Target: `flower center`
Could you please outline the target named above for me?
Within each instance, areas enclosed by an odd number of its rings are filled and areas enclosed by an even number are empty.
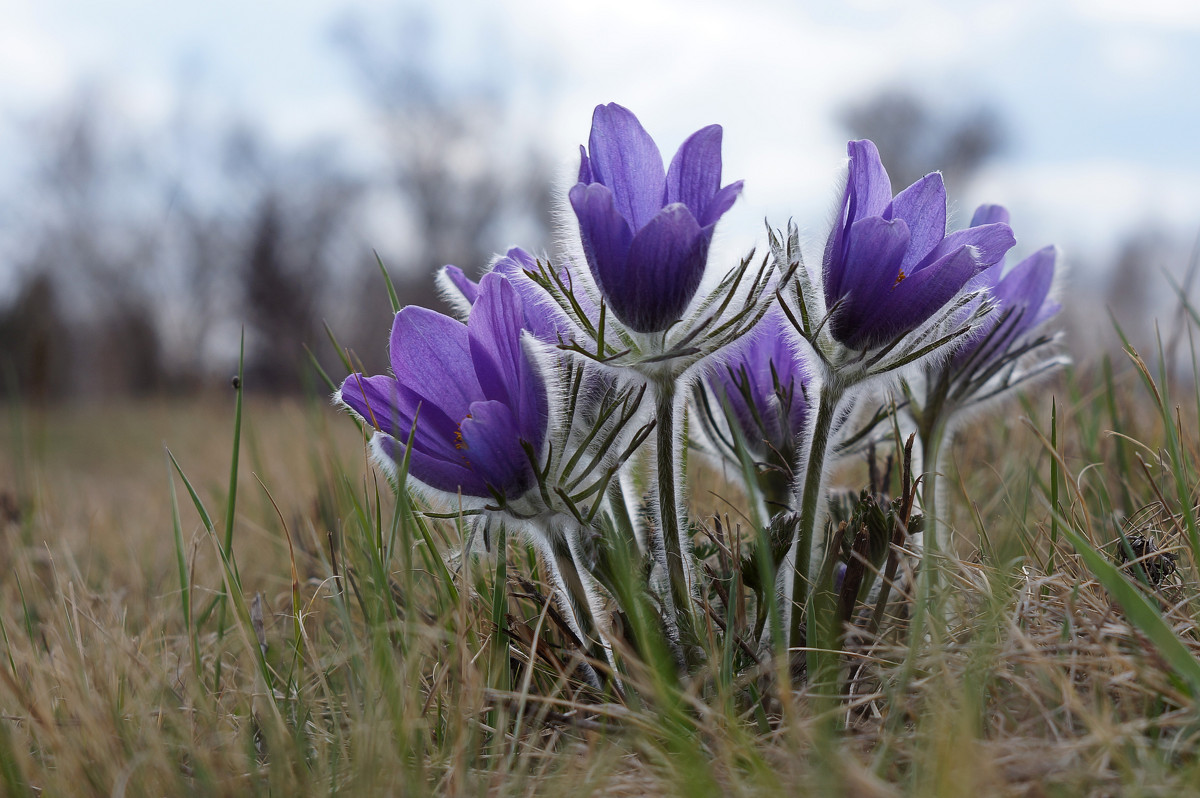
[[[907,276],[902,269],[899,272],[895,282],[893,286],[894,287],[900,284]]]
[[[465,452],[467,446],[462,436],[461,421],[454,432],[454,445],[456,449]],[[467,466],[471,465],[469,460],[465,454],[461,454],[462,459]],[[473,417],[469,414],[462,420],[464,421]]]

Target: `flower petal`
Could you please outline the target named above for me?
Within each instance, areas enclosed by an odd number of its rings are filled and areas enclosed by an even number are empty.
[[[539,448],[544,437],[547,411],[544,382],[522,347],[521,333],[525,323],[525,315],[519,294],[507,278],[494,272],[485,276],[481,282],[480,298],[474,307],[467,325],[472,361],[484,398],[500,402],[510,408],[517,426],[517,433]]]
[[[901,270],[908,274],[943,240],[946,234],[946,194],[942,176],[935,172],[924,177],[899,193],[892,202],[889,208],[890,215],[885,212],[885,218],[901,218],[907,223],[911,238],[908,249],[901,264]]]
[[[496,400],[472,403],[469,416],[462,422],[461,428],[464,453],[473,470],[486,484],[505,496],[516,497],[532,487],[535,481],[534,473],[517,431],[518,423],[509,407]]]
[[[697,217],[698,223],[705,229],[711,228],[732,206],[742,191],[744,181],[738,180],[718,190],[709,202],[702,216]]]
[[[554,303],[536,283],[527,276],[526,271],[537,272],[537,261],[529,252],[515,246],[494,264],[493,271],[506,277],[520,296],[523,307],[526,328],[538,339],[553,344],[558,343],[560,335],[568,332],[569,326]]]
[[[879,217],[869,217],[855,222],[848,231],[846,254],[841,275],[840,294],[831,293],[832,283],[826,283],[826,305],[831,308],[840,300],[844,300],[831,320],[831,331],[835,338],[848,346],[857,347],[865,340],[876,340],[875,330],[892,328],[886,318],[881,317],[878,305],[890,293],[899,275],[901,262],[911,238],[904,219],[885,220]]]
[[[999,281],[991,293],[1002,308],[1010,307],[1023,310],[1021,317],[1013,331],[1012,338],[1016,338],[1050,317],[1042,314],[1053,281],[1057,249],[1051,246],[1042,249],[1017,264]]]
[[[595,182],[592,171],[586,148],[580,144],[580,153],[581,159],[578,177],[578,182],[587,184]]]
[[[710,235],[703,232],[690,211],[684,205],[676,203],[664,208],[633,237],[625,269],[605,292],[614,313],[633,330],[646,333],[663,331],[680,318],[700,285],[707,260]]]
[[[467,414],[470,403],[482,398],[482,391],[475,376],[470,354],[466,325],[432,310],[409,305],[396,314],[391,336],[390,351],[392,368],[398,382],[424,403],[436,406],[451,418],[462,418]]]
[[[578,184],[569,191],[569,198],[579,221],[581,238],[586,258],[594,278],[605,296],[610,296],[613,287],[620,283],[626,270],[626,264],[633,235],[629,225],[616,209],[612,193],[606,186],[596,183],[590,185]]]
[[[387,434],[395,435],[397,430],[404,422],[399,418],[398,397],[399,385],[393,377],[386,375],[366,376],[356,373],[345,378],[335,398],[347,406],[368,425]],[[406,420],[411,428],[411,416]],[[407,431],[403,434],[407,437]]]
[[[913,269],[914,273],[936,264],[939,260],[955,253],[963,246],[972,246],[975,250],[980,270],[1001,261],[1008,250],[1015,245],[1015,238],[1010,227],[1003,223],[991,223],[952,232],[923,259],[921,263]]]
[[[454,442],[458,427],[457,421],[449,419],[442,410],[432,403],[424,401],[388,375],[366,377],[352,373],[343,383],[336,398],[346,405],[369,426],[400,440],[407,441],[411,433],[415,450],[434,457],[455,461],[459,459],[455,452]],[[418,422],[417,429],[413,432],[414,417]]]
[[[460,267],[452,265],[445,265],[442,271],[448,284],[460,294],[463,300],[469,305],[473,305],[478,295],[478,284],[467,277]]]
[[[615,198],[617,209],[634,230],[643,227],[664,204],[665,190],[665,174],[661,155],[655,143],[631,111],[615,103],[597,106],[594,113],[588,149],[593,180],[610,188]]]
[[[409,475],[432,488],[452,494],[457,494],[460,490],[465,495],[491,497],[483,479],[466,465],[467,461],[465,457],[460,457],[455,461],[432,456],[418,450],[415,446],[410,456]],[[404,444],[390,437],[381,435],[377,437],[380,451],[394,463],[397,471],[404,457]]]
[[[695,132],[682,144],[672,160],[666,176],[666,204],[681,202],[690,209],[698,222],[706,216],[706,208],[720,187],[722,164],[721,148],[722,142],[722,127],[714,124]]]
[[[850,201],[848,209],[848,222],[871,216],[881,216],[893,198],[890,179],[881,161],[877,147],[872,141],[865,139],[848,143],[848,154],[850,159],[847,189]]]
[[[890,321],[892,337],[911,330],[928,320],[942,307],[947,304],[982,267],[974,250],[965,246],[931,266],[916,272],[898,284],[884,303],[880,311]]]
[[[987,224],[1000,223],[1008,224],[1010,221],[1010,214],[1004,206],[993,204],[985,204],[979,206],[974,213],[969,227],[976,227]]]
[[[880,160],[877,148],[869,139],[848,142],[849,159],[847,178],[840,206],[840,211],[827,242],[823,260],[827,297],[834,295],[839,296],[847,292],[843,272],[846,262],[847,236],[851,227],[856,221],[873,216],[882,216],[892,199],[890,180]]]

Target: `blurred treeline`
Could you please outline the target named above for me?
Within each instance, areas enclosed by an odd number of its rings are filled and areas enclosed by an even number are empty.
[[[514,243],[538,252],[548,247],[556,158],[539,151],[536,124],[522,120],[499,72],[476,77],[442,74],[427,19],[411,15],[381,32],[350,18],[335,31],[347,67],[355,76],[370,119],[358,142],[322,140],[286,145],[266,134],[262,120],[205,109],[183,85],[174,114],[157,127],[133,122],[105,86],[85,84],[69,100],[22,124],[18,135],[25,158],[16,183],[0,191],[0,383],[34,401],[167,393],[188,394],[224,384],[236,365],[238,337],[245,329],[247,383],[252,389],[283,393],[305,388],[308,350],[342,376],[323,325],[372,373],[385,369],[390,310],[378,264],[386,264],[405,303],[437,305],[433,272],[447,262],[477,274],[497,252]],[[960,196],[988,162],[1011,144],[1012,133],[995,110],[983,105],[945,110],[904,89],[891,88],[844,106],[840,121],[848,136],[875,139],[897,188],[940,168],[954,197]],[[1150,342],[1152,320],[1171,304],[1171,290],[1159,271],[1172,270],[1185,286],[1193,276],[1169,240],[1145,229],[1100,263],[1080,263],[1066,246],[1073,284],[1062,318],[1077,357],[1117,345],[1104,315],[1106,306],[1141,346]]]
[[[165,125],[136,124],[106,86],[85,84],[66,102],[20,124],[16,135],[25,158],[13,186],[0,197],[0,362],[3,384],[33,401],[192,392],[226,383],[236,367],[239,335],[245,328],[247,386],[273,392],[295,392],[304,387],[308,346],[326,366],[337,362],[323,324],[372,372],[385,369],[390,310],[378,261],[386,264],[405,303],[435,305],[434,269],[453,262],[473,274],[483,269],[495,250],[516,242],[536,251],[547,244],[552,173],[530,133],[514,134],[509,103],[497,83],[486,78],[449,83],[436,71],[422,19],[412,18],[374,38],[363,22],[347,19],[334,33],[371,113],[363,153],[346,141],[281,144],[265,133],[261,120],[206,109],[182,86],[178,106]]]

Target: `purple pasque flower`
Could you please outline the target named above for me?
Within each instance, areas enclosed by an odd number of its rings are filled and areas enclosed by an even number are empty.
[[[556,345],[562,337],[567,337],[569,327],[542,290],[524,272],[537,272],[538,265],[535,257],[521,247],[513,247],[494,262],[489,273],[496,273],[508,279],[521,298],[526,328],[539,340]],[[442,271],[445,279],[460,296],[468,307],[473,306],[479,296],[480,284],[472,280],[457,266],[447,264]]]
[[[785,466],[792,467],[798,436],[804,428],[810,410],[806,396],[809,374],[794,346],[790,325],[781,310],[772,309],[764,317],[749,339],[731,359],[714,367],[709,373],[708,382],[714,393],[725,401],[743,436],[753,452],[762,459],[782,458]]]
[[[633,331],[648,333],[664,331],[680,318],[698,288],[703,275],[715,224],[734,202],[742,187],[742,180],[720,187],[722,128],[714,124],[695,132],[682,144],[665,172],[659,149],[631,111],[614,103],[596,107],[587,148],[582,147],[579,180],[568,196],[578,220],[585,258],[602,294],[615,316]]]
[[[521,343],[526,321],[524,303],[514,286],[500,274],[486,274],[479,284],[477,297],[466,324],[422,307],[408,306],[396,314],[391,334],[390,353],[393,376],[350,374],[335,397],[383,435],[382,450],[397,463],[414,425],[408,474],[433,489],[467,496],[517,498],[534,486],[536,477],[523,443],[540,452],[548,426],[547,392],[541,375]]]
[[[940,173],[931,173],[893,197],[890,180],[872,141],[862,140],[849,142],[849,172],[839,214],[827,242],[824,255],[824,291],[827,307],[834,311],[829,323],[832,336],[848,348],[862,350],[885,345],[926,322],[980,272],[999,261],[1015,242],[1011,228],[1003,222],[983,223],[947,235],[946,193]]]
[[[953,362],[959,367],[975,360],[973,366],[980,366],[1004,356],[1013,345],[1055,315],[1061,308],[1060,304],[1049,297],[1056,267],[1057,251],[1054,246],[1046,246],[1006,271],[1004,258],[981,273],[969,286],[973,289],[987,289],[995,308],[990,317],[993,321],[990,329],[966,342],[956,351]],[[971,226],[997,222],[1008,223],[1008,211],[1000,205],[984,205],[975,211]]]

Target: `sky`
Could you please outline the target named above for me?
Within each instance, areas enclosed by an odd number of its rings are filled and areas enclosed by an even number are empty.
[[[976,203],[998,202],[1011,208],[1020,255],[1055,242],[1079,262],[1099,259],[1128,233],[1155,228],[1188,242],[1200,231],[1200,12],[1200,3],[1157,0],[1078,0],[785,2],[781,0],[607,0],[603,4],[532,0],[383,3],[372,0],[158,0],[0,0],[0,126],[30,117],[66,98],[85,80],[101,84],[135,123],[162,124],[186,90],[210,105],[253,117],[280,143],[298,146],[318,136],[340,138],[350,152],[369,152],[370,113],[344,50],[330,33],[341,20],[357,17],[384,44],[413,8],[427,16],[431,32],[421,53],[451,85],[484,77],[502,81],[527,134],[561,158],[560,170],[566,182],[596,103],[616,101],[636,111],[667,157],[692,130],[717,121],[725,127],[725,177],[747,181],[744,197],[722,224],[721,247],[742,251],[761,237],[764,216],[777,226],[792,217],[812,239],[823,235],[836,200],[847,134],[837,121],[838,110],[889,86],[914,91],[946,114],[987,103],[1005,120],[1011,144],[972,184],[966,197],[951,197],[952,219],[964,224]],[[0,135],[0,174],[24,157]]]

